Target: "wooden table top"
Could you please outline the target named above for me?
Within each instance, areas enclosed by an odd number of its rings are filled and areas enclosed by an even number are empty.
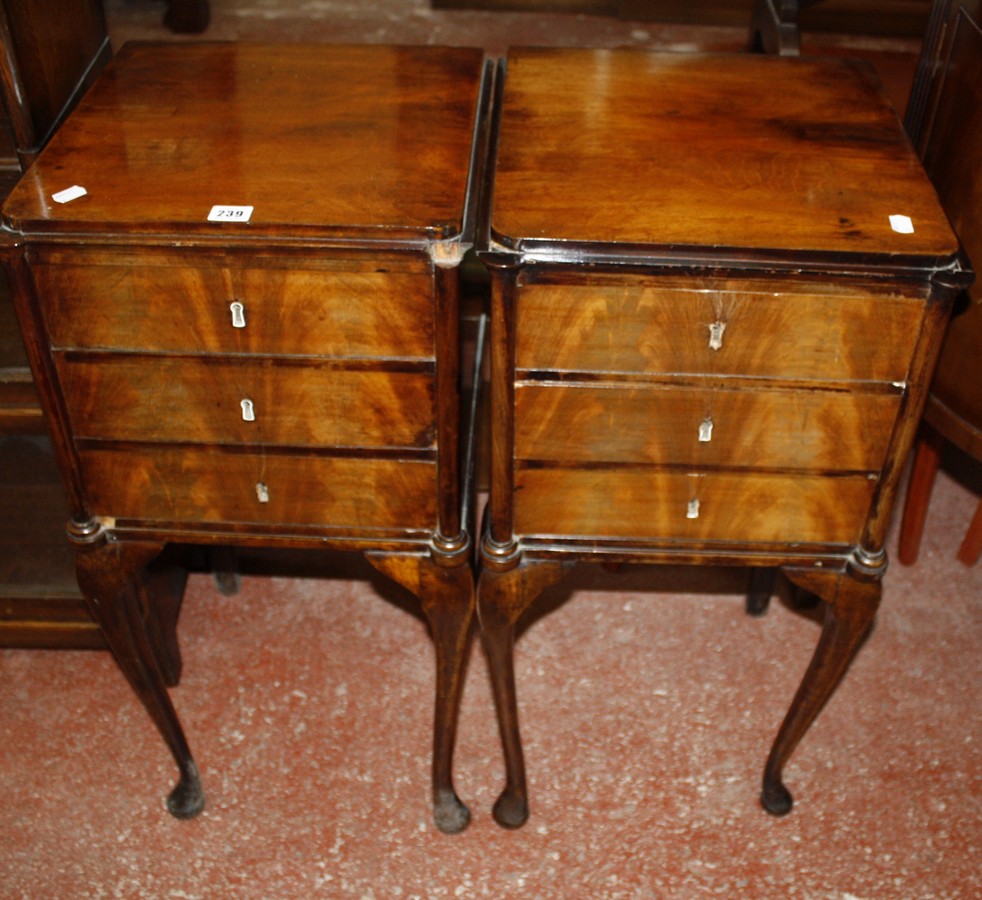
[[[250,234],[324,232],[357,238],[451,238],[461,231],[483,59],[480,49],[390,46],[268,45],[230,43],[126,44],[9,198],[3,212],[14,229],[27,232],[86,232],[113,230],[214,234],[220,228]],[[249,225],[206,222],[212,206],[253,206]],[[88,195],[64,204],[52,202],[52,195],[76,184],[85,188]]]
[[[518,49],[508,54],[491,223],[492,237],[504,245],[530,248],[535,242],[642,246],[674,253],[685,247],[735,249],[749,255],[849,254],[951,258],[958,244],[897,118],[873,76],[862,64],[836,59],[787,59],[749,55],[705,55],[624,50]],[[897,233],[890,224],[893,215],[909,216],[914,233]]]

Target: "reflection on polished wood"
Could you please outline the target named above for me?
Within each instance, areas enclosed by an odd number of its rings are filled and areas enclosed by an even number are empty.
[[[762,803],[774,815],[792,809],[783,767],[857,652],[879,605],[886,529],[953,298],[970,277],[931,185],[869,70],[853,62],[601,51],[511,50],[506,65],[484,258],[492,272],[491,362],[492,436],[491,486],[478,595],[505,755],[506,787],[494,810],[500,824],[516,828],[529,814],[512,657],[516,623],[538,594],[576,561],[667,563],[781,568],[797,588],[826,602],[823,636],[773,746],[764,774]],[[754,581],[752,610],[762,612],[771,590]]]
[[[225,44],[125,46],[10,196],[4,208],[7,268],[65,486],[80,586],[114,656],[164,738],[181,774],[167,805],[175,817],[195,816],[205,803],[198,771],[166,690],[181,674],[175,630],[181,590],[168,549],[172,544],[365,552],[374,566],[416,594],[437,646],[432,800],[437,825],[446,832],[464,829],[470,813],[454,792],[451,774],[457,710],[474,607],[464,418],[459,386],[459,267],[473,235],[490,96],[490,73],[481,51],[472,49]],[[86,193],[65,204],[54,195],[77,184]]]

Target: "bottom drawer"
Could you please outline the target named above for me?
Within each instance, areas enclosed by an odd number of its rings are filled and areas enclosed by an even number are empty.
[[[168,523],[235,523],[283,526],[328,526],[333,528],[434,530],[436,521],[436,466],[434,462],[361,458],[332,458],[268,452],[264,454],[235,452],[220,448],[196,449],[167,447],[151,449],[112,448],[82,451],[80,457],[89,513],[104,517]],[[260,499],[259,484],[266,486],[266,500]]]
[[[859,541],[877,481],[861,476],[836,477],[766,474],[715,473],[695,474],[660,471],[635,467],[597,469],[525,468],[515,472],[515,531],[517,536],[540,536],[675,540],[682,542],[719,542],[855,545]]]

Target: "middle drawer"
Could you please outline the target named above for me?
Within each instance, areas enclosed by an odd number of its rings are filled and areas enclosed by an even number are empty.
[[[877,472],[883,464],[900,402],[900,391],[796,390],[710,386],[542,384],[520,383],[515,392],[515,456],[522,461],[645,463],[671,465]]]
[[[269,444],[305,447],[397,447],[430,448],[436,445],[433,364],[422,362],[356,364],[314,359],[143,356],[132,354],[57,352],[54,360],[76,438],[120,441],[233,444]]]

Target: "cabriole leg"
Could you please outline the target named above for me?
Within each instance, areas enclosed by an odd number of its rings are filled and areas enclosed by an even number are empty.
[[[409,590],[419,598],[430,626],[436,652],[436,690],[433,737],[432,786],[434,823],[444,833],[460,833],[470,824],[470,810],[459,798],[453,786],[452,767],[459,710],[475,608],[473,573],[467,564],[446,567],[436,564],[430,557],[413,555],[387,555],[368,553],[367,557],[373,566]]]
[[[167,693],[166,680],[158,662],[153,643],[147,630],[147,617],[140,602],[152,603],[145,569],[163,550],[162,544],[137,542],[102,542],[80,546],[76,556],[76,567],[79,585],[117,663],[160,732],[178,767],[181,778],[167,799],[167,808],[176,818],[192,818],[205,807],[200,777],[178,718]]]
[[[513,656],[516,623],[522,614],[545,588],[559,580],[569,567],[565,564],[549,562],[521,562],[515,568],[502,572],[486,569],[480,575],[478,586],[478,610],[488,661],[506,768],[506,786],[493,807],[493,815],[498,824],[507,828],[519,828],[527,819],[529,813],[524,759],[519,728]]]
[[[786,574],[798,587],[828,602],[825,623],[815,652],[775,740],[765,767],[761,802],[766,810],[775,815],[784,815],[791,810],[794,800],[782,781],[783,768],[794,750],[834,691],[868,633],[880,601],[881,587],[879,580],[863,580],[848,573],[786,570]]]

